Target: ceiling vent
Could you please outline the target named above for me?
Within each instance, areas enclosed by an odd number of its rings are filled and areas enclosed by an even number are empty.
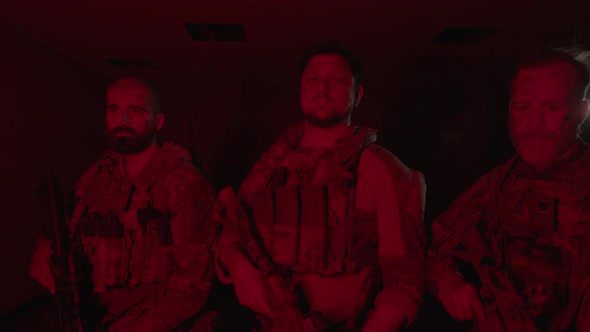
[[[433,39],[432,44],[461,45],[475,45],[479,44],[488,39],[498,32],[501,29],[495,28],[446,28],[443,32]]]
[[[242,42],[246,40],[244,30],[242,24],[198,24],[186,23],[185,28],[193,40],[198,41],[221,42]]]
[[[107,61],[116,67],[124,70],[141,71],[156,70],[160,68],[151,61],[142,59],[110,59]]]

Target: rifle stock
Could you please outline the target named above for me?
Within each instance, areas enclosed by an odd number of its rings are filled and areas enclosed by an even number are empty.
[[[244,210],[238,198],[230,187],[225,187],[218,195],[217,217],[222,225],[236,229],[246,244],[246,249],[249,259],[262,273],[264,280],[264,296],[272,311],[272,317],[273,331],[286,332],[316,332],[325,330],[327,325],[319,314],[315,313],[304,314],[301,309],[301,300],[297,295],[294,287],[275,265],[265,251],[261,239],[257,234],[247,214]]]
[[[507,332],[511,331],[534,332],[539,331],[527,310],[526,304],[516,288],[507,271],[496,262],[482,234],[472,222],[466,221],[461,227],[447,242],[442,251],[448,250],[455,257],[471,263],[479,276],[482,285],[480,293],[486,314],[486,321],[477,322],[478,329],[483,332]],[[463,250],[454,249],[460,245],[464,246]]]
[[[51,240],[54,253],[51,260],[51,265],[56,285],[56,298],[58,314],[59,331],[72,332],[89,331],[90,321],[84,314],[90,302],[87,297],[91,294],[91,286],[87,274],[90,270],[85,257],[73,253],[71,249],[66,220],[66,216],[61,189],[57,177],[48,177],[42,180],[41,186],[42,202],[46,204],[43,208],[46,215],[46,237]]]

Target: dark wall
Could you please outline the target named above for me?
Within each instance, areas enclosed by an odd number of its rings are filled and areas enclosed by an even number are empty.
[[[483,174],[509,157],[513,152],[506,132],[506,117],[508,98],[505,79],[510,47],[503,47],[504,53],[494,53],[494,45],[449,47],[429,47],[409,53],[398,45],[384,45],[384,47],[400,47],[399,56],[386,59],[356,49],[365,66],[365,95],[360,106],[353,114],[353,123],[374,127],[379,130],[378,142],[390,150],[409,166],[425,173],[428,188],[426,220],[429,224],[460,193]],[[41,294],[43,290],[28,278],[27,271],[32,245],[41,228],[38,211],[33,208],[35,189],[43,175],[53,172],[69,187],[85,168],[100,155],[102,149],[103,103],[106,80],[85,70],[14,32],[0,28],[0,39],[5,49],[0,55],[3,77],[0,81],[0,89],[4,118],[2,130],[5,156],[2,163],[2,183],[6,194],[1,202],[4,213],[4,232],[0,233],[0,264],[5,272],[0,279],[0,313],[10,310]],[[216,187],[227,185],[237,187],[257,159],[283,131],[300,118],[298,61],[300,54],[278,59],[261,54],[230,64],[218,63],[195,72],[179,74],[152,73],[161,89],[163,111],[167,118],[161,137],[193,149],[201,164],[212,172]],[[510,43],[496,40],[496,46]]]
[[[505,146],[504,123],[498,124],[501,119],[490,114],[501,107],[501,113],[506,113],[507,97],[500,88],[491,91],[496,79],[488,67],[476,61],[467,62],[461,57],[442,58],[427,54],[409,59],[396,59],[383,63],[365,62],[365,94],[358,109],[353,112],[353,123],[379,129],[378,142],[390,150],[409,166],[424,172],[428,186],[428,220],[442,212],[454,197],[480,176],[512,153],[510,145]],[[163,108],[167,116],[167,122],[161,136],[166,140],[173,140],[186,146],[193,144],[197,155],[213,172],[216,186],[231,185],[237,187],[257,159],[284,130],[301,118],[299,107],[299,89],[298,58],[276,63],[262,57],[235,68],[211,68],[206,72],[199,72],[189,79],[170,79],[162,82]],[[191,122],[195,128],[191,139]]]
[[[365,94],[358,109],[353,112],[353,123],[379,129],[378,142],[389,149],[410,167],[422,171],[425,175],[428,188],[426,218],[427,224],[445,210],[452,200],[483,174],[510,158],[514,152],[507,131],[508,86],[511,61],[526,49],[526,45],[512,54],[499,54],[497,58],[484,47],[434,47],[419,54],[410,54],[387,61],[365,61]],[[279,61],[261,55],[233,67],[215,66],[193,75],[166,79],[161,81],[164,109],[168,118],[161,137],[173,140],[188,147],[192,145],[199,159],[213,172],[215,185],[219,188],[225,185],[237,187],[255,162],[280,134],[301,117],[299,106],[299,90],[298,55]],[[189,131],[192,123],[194,132]]]
[[[2,214],[2,230],[0,234],[0,265],[2,269],[0,280],[0,314],[13,309],[43,293],[41,287],[28,278],[28,267],[34,242],[41,229],[36,192],[43,176],[53,174],[59,176],[64,186],[70,187],[76,176],[97,156],[101,145],[95,138],[99,116],[97,110],[102,108],[100,100],[106,81],[102,78],[79,68],[67,60],[30,40],[10,30],[0,27],[0,39],[2,47],[0,54],[0,94],[2,119],[1,128],[3,146],[0,173],[3,194],[0,203]]]

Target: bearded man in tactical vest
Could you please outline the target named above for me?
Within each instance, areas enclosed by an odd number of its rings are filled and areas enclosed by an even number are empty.
[[[446,212],[436,219],[432,227],[432,246],[428,255],[428,284],[434,295],[438,297],[452,317],[459,320],[477,320],[479,329],[484,329],[500,317],[504,326],[486,330],[513,331],[537,330],[542,331],[590,331],[590,303],[587,290],[590,278],[590,152],[587,145],[579,138],[579,128],[589,111],[586,96],[590,76],[585,65],[564,51],[551,50],[539,52],[520,63],[511,82],[511,93],[509,107],[509,130],[517,155],[483,177],[457,199]],[[475,262],[481,267],[486,266],[507,276],[502,283],[497,279],[487,286],[493,293],[479,292],[457,272],[452,247],[472,248],[471,253],[480,258],[487,257],[487,263]],[[511,300],[502,304],[501,291]]]
[[[424,175],[407,167],[391,153],[376,143],[376,130],[351,126],[351,112],[360,102],[363,94],[360,63],[349,50],[334,42],[327,42],[312,47],[306,52],[301,65],[300,88],[300,104],[305,119],[285,132],[262,157],[241,185],[239,197],[262,240],[266,252],[285,277],[292,281],[310,311],[320,315],[331,331],[394,331],[412,323],[420,306],[424,288],[424,247],[423,218],[425,199]],[[216,268],[221,282],[233,283],[240,303],[258,313],[261,331],[272,331],[272,310],[263,294],[264,285],[258,270],[244,251],[248,243],[243,243],[234,229],[226,227],[222,232],[219,248],[216,252]]]
[[[86,256],[92,266],[92,285],[105,312],[102,321],[109,331],[168,331],[194,321],[193,330],[208,331],[213,312],[201,315],[207,300],[214,271],[211,258],[217,230],[215,222],[209,218],[215,197],[215,191],[202,174],[191,162],[190,154],[180,146],[169,143],[159,144],[156,134],[164,125],[164,116],[160,111],[158,92],[153,86],[140,79],[129,77],[116,81],[107,89],[106,128],[112,148],[80,177],[75,186],[75,206],[68,224],[73,250]],[[29,274],[54,294],[55,281],[50,269],[51,247],[49,241],[41,237],[36,246]],[[200,319],[194,317],[198,312]]]

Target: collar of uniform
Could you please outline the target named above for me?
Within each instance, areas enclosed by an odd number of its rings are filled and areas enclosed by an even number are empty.
[[[146,167],[151,166],[150,164],[158,160],[168,156],[174,154],[174,157],[181,157],[190,161],[192,159],[188,153],[188,152],[170,142],[164,142],[156,149],[151,157],[146,162],[140,174],[133,177],[129,177],[126,171],[125,166],[125,156],[122,154],[113,150],[109,150],[104,153],[103,158],[110,158],[114,166],[114,171],[116,176],[120,179],[127,178],[130,180],[137,178],[145,171]]]
[[[555,180],[568,174],[563,170],[569,169],[573,163],[575,163],[581,156],[584,150],[585,146],[584,142],[580,140],[577,140],[570,149],[549,167],[539,173],[533,166],[525,162],[520,157],[515,168],[515,173],[519,176],[529,178],[533,178],[549,180]]]
[[[294,150],[301,152],[318,151],[333,151],[338,145],[343,140],[348,138],[352,136],[357,132],[359,128],[358,126],[350,125],[343,132],[341,136],[335,142],[334,146],[330,147],[315,147],[303,146],[299,144],[303,136],[298,137],[299,141]]]

